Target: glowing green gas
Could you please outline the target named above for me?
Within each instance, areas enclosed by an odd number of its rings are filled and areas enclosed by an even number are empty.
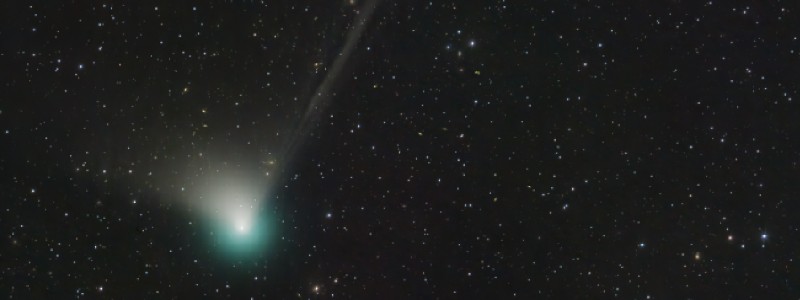
[[[264,255],[269,247],[271,237],[275,231],[274,224],[274,212],[270,212],[272,203],[267,195],[267,186],[264,179],[256,175],[241,171],[237,172],[217,172],[204,179],[202,186],[198,188],[193,201],[194,206],[205,218],[207,226],[207,234],[212,250],[223,257],[238,260],[256,260]]]
[[[230,219],[220,219],[215,221],[210,233],[215,250],[219,252],[228,258],[239,259],[243,259],[258,258],[267,252],[270,238],[274,231],[274,227],[270,225],[270,217],[266,214],[263,213],[250,215],[244,214],[238,218]]]

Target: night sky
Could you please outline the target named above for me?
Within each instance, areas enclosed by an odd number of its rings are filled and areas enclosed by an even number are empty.
[[[426,2],[378,0],[312,1],[5,1],[0,6],[0,292],[15,299],[197,299],[377,299],[573,299],[797,299],[800,295],[800,89],[800,5],[793,1],[488,1]]]

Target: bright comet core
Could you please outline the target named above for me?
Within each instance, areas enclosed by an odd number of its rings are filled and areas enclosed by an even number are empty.
[[[225,254],[235,258],[243,258],[250,255],[256,255],[263,252],[266,244],[269,230],[265,209],[267,189],[265,181],[257,174],[248,174],[241,172],[219,172],[203,180],[203,185],[198,188],[197,194],[192,197],[194,202],[192,206],[199,209],[202,214],[208,219],[211,226],[208,233],[214,246]]]

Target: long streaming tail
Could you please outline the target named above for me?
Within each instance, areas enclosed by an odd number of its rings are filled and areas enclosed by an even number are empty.
[[[364,5],[363,9],[356,18],[355,22],[346,37],[346,41],[341,51],[334,61],[331,67],[311,97],[309,104],[300,122],[290,135],[279,156],[279,163],[284,167],[288,165],[299,148],[308,136],[313,127],[318,123],[321,116],[329,105],[332,97],[332,90],[344,66],[348,61],[353,51],[364,32],[375,10],[379,3],[379,0],[370,0]]]

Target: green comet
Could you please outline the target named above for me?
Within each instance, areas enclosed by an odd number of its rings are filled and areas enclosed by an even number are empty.
[[[267,214],[261,212],[261,214],[249,216],[243,216],[238,219],[218,219],[214,221],[210,233],[212,244],[216,251],[223,255],[226,258],[236,260],[243,260],[258,259],[264,256],[267,252],[270,240],[275,230]]]
[[[270,245],[271,238],[275,233],[275,219],[274,204],[268,195],[268,185],[256,172],[244,170],[224,170],[216,172],[202,179],[202,184],[191,198],[196,211],[204,216],[206,227],[205,231],[211,250],[222,257],[224,261],[231,260],[244,262],[249,261],[256,261],[264,257]]]

